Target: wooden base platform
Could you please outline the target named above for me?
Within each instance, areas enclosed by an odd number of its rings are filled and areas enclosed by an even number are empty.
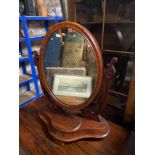
[[[100,121],[96,121],[89,119],[84,118],[79,116],[75,113],[63,112],[56,113],[52,112],[51,108],[47,105],[39,114],[39,115],[41,119],[46,125],[51,136],[58,140],[58,141],[66,143],[67,142],[71,142],[82,139],[87,138],[102,138],[106,137],[109,133],[109,126],[108,124],[104,118],[100,117]]]

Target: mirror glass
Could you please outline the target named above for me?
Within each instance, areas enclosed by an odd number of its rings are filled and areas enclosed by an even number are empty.
[[[94,88],[95,88],[97,77],[97,64],[95,55],[91,46],[85,37],[80,33],[70,28],[64,28],[58,30],[52,34],[46,45],[44,57],[44,71],[47,83],[50,89],[53,93],[62,103],[66,105],[70,105],[74,106],[79,105],[86,101],[92,94]]]

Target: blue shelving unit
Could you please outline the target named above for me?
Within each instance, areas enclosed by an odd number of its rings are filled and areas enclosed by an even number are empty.
[[[39,91],[38,82],[38,76],[35,69],[34,63],[34,59],[32,54],[31,41],[36,41],[41,40],[45,37],[44,36],[30,37],[29,38],[28,30],[27,21],[45,21],[45,28],[46,32],[48,31],[49,27],[49,22],[47,21],[54,21],[55,24],[64,19],[61,17],[49,17],[31,16],[20,16],[19,19],[21,21],[24,33],[24,38],[19,38],[19,43],[24,42],[26,43],[26,45],[28,52],[28,57],[22,57],[19,59],[19,63],[20,63],[22,68],[23,74],[26,78],[26,80],[19,83],[19,87],[24,86],[25,84],[27,91],[30,91],[30,82],[33,82],[34,84],[35,89],[35,93],[34,97],[31,98],[25,101],[19,105],[20,108],[27,104],[31,101],[40,97],[43,94]],[[30,63],[32,73],[31,77],[27,72],[25,62],[27,61],[31,62]],[[19,48],[19,51],[22,55],[22,48]]]

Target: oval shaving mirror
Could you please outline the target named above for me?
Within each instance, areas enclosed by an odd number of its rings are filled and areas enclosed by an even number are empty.
[[[51,99],[55,101],[55,103],[64,109],[71,110],[78,110],[83,108],[89,105],[96,97],[99,91],[102,80],[102,76],[103,66],[101,52],[97,42],[90,32],[85,28],[77,23],[69,22],[60,22],[52,27],[48,32],[42,42],[41,49],[39,65],[40,71],[40,77],[41,83],[47,94]]]

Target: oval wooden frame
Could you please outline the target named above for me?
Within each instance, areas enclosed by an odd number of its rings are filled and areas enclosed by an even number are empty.
[[[90,104],[94,101],[98,94],[102,83],[103,73],[103,62],[100,48],[95,38],[94,37],[86,28],[79,24],[78,23],[65,21],[66,22],[60,22],[57,24],[53,25],[47,33],[42,41],[41,45],[39,63],[38,70],[40,78],[40,82],[42,87],[45,94],[46,95],[59,106],[64,109],[67,110],[79,110],[84,108]],[[62,102],[56,97],[48,86],[45,76],[43,66],[45,51],[46,46],[48,41],[50,38],[52,33],[53,33],[57,30],[63,28],[71,28],[82,34],[87,40],[92,48],[97,62],[97,76],[96,85],[92,93],[92,94],[86,101],[79,105],[69,105],[65,104]]]

